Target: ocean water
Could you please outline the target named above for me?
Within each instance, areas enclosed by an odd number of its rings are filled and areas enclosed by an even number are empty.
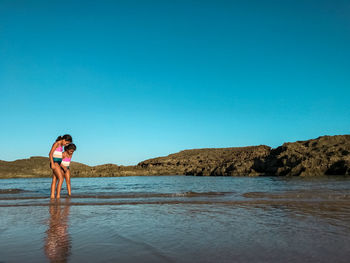
[[[146,177],[92,178],[72,178],[72,197],[68,198],[64,183],[61,200],[49,200],[51,178],[32,179],[0,179],[0,262],[350,262],[350,178],[342,177],[289,178],[273,177],[202,177],[180,176],[151,176]]]

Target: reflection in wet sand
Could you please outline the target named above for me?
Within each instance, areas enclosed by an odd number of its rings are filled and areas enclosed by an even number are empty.
[[[311,191],[303,190],[297,191],[279,191],[278,193],[260,192],[248,192],[241,195],[249,200],[256,200],[256,203],[251,203],[251,206],[247,205],[246,208],[259,208],[272,215],[276,218],[282,216],[281,211],[285,215],[297,219],[297,222],[308,217],[313,218],[318,218],[319,222],[323,221],[324,224],[341,227],[343,231],[339,234],[343,235],[344,234],[348,235],[350,230],[350,196],[347,191],[341,190],[334,191],[330,190],[325,191],[319,190],[313,190]]]
[[[50,262],[67,262],[70,254],[71,246],[71,242],[68,230],[68,219],[70,208],[70,199],[63,200],[53,200],[49,207],[49,211],[50,217],[48,221],[48,228],[46,232],[45,245],[44,247],[45,253],[48,258]]]
[[[77,182],[73,197],[67,200],[63,198],[59,203],[49,201],[47,191],[43,189],[43,185],[32,179],[2,180],[0,184],[0,261],[5,262],[147,262],[155,263],[160,262],[269,262],[273,263],[288,262],[349,262],[350,254],[350,178],[313,180],[307,179],[245,178],[205,177],[199,178],[170,176],[166,177],[81,178],[76,178]],[[48,185],[52,182],[47,178],[41,182]]]

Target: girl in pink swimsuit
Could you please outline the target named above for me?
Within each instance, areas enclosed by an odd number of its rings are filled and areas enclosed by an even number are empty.
[[[66,180],[67,189],[68,191],[68,195],[71,196],[71,190],[70,175],[70,171],[69,167],[71,160],[73,154],[76,149],[76,145],[72,143],[67,146],[64,147],[64,151],[65,150],[62,155],[62,161],[60,165],[64,173],[64,176]]]
[[[58,180],[57,189],[57,198],[60,198],[60,194],[62,185],[64,179],[62,170],[60,166],[60,165],[62,161],[62,157],[63,147],[66,146],[72,142],[72,138],[70,135],[66,134],[66,135],[58,137],[53,145],[49,154],[50,163],[50,167],[53,171],[53,174],[51,188],[51,198],[55,198],[55,193],[57,180]]]

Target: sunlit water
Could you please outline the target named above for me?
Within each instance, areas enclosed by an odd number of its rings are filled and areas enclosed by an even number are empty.
[[[156,176],[149,177],[93,178],[72,178],[72,198],[67,198],[64,185],[61,201],[51,201],[49,197],[51,179],[47,178],[35,179],[10,179],[0,180],[0,262],[350,262],[350,178],[343,177],[293,178],[281,178],[261,177],[257,178],[235,177],[220,177]]]

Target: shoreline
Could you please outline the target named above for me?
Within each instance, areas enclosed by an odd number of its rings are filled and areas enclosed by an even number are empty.
[[[331,178],[350,178],[350,175],[343,175],[339,174],[341,175],[323,175],[305,176],[301,176],[297,177],[293,176],[279,176],[267,175],[261,176],[257,175],[253,176],[243,176],[245,175],[237,176],[210,176],[213,177],[221,177],[242,178],[295,178],[305,178],[310,179],[315,178],[319,179],[324,178],[326,179]],[[140,175],[118,176],[79,176],[73,177],[70,179],[83,178],[113,178],[134,177],[166,177],[170,176],[179,177],[199,177],[197,178],[206,177],[210,177],[208,176],[184,175],[184,174],[180,175],[179,173],[178,175],[172,174],[164,174],[162,175]],[[4,177],[0,177],[0,180],[13,179],[41,179],[46,178],[50,179],[53,177],[47,176],[37,176],[27,175],[25,176]]]
[[[305,141],[287,142],[275,149],[265,145],[241,147],[209,148],[185,150],[165,156],[146,160],[134,165],[129,166],[110,164],[91,166],[76,162],[71,162],[72,177],[114,177],[137,176],[187,175],[198,176],[247,176],[251,177],[264,176],[326,176],[341,175],[350,176],[350,135],[337,135],[333,136],[323,136]],[[11,161],[0,161],[0,178],[40,178],[51,177],[52,172],[49,168],[49,157],[36,157]]]
[[[152,175],[148,174],[150,175],[137,175],[119,176],[78,176],[72,177],[73,179],[76,178],[110,178],[129,177],[149,177],[153,176],[157,177],[168,176],[178,176],[176,177],[185,176],[195,176],[193,175],[183,175],[177,174],[179,175],[172,174],[156,175]],[[3,179],[32,179],[53,178],[50,176],[42,176],[30,175],[26,175],[20,176],[22,175],[15,175],[17,176],[9,177],[1,177],[0,175],[0,180]],[[239,177],[247,177],[245,176],[236,176]]]

